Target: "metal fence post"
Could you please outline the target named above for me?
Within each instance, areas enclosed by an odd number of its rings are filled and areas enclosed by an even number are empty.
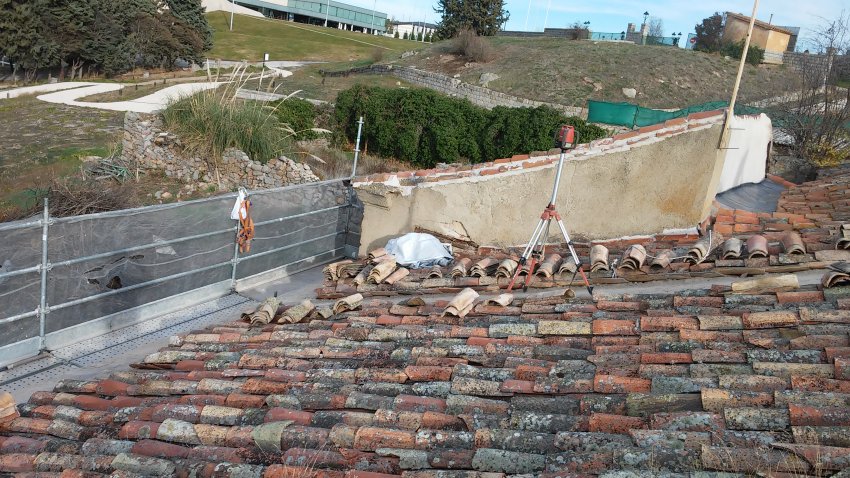
[[[241,221],[237,220],[237,224],[236,231],[234,253],[232,261],[231,284],[231,292],[236,292],[236,280],[237,266],[239,259],[239,236],[241,232]]]
[[[358,122],[358,130],[356,142],[355,151],[354,162],[351,176],[352,178],[356,176],[356,172],[359,158],[361,137],[363,125],[364,123],[362,115]]]
[[[50,266],[48,262],[48,241],[49,217],[48,198],[44,198],[44,205],[42,223],[42,257],[40,270],[41,274],[39,314],[39,352],[45,350],[45,335],[47,308],[47,285],[48,273]]]

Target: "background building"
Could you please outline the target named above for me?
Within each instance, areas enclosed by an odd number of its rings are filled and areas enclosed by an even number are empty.
[[[425,22],[392,22],[392,32],[387,32],[388,35],[394,35],[397,31],[399,34],[399,38],[403,38],[406,32],[410,36],[411,34],[415,36],[421,32],[424,36],[430,33],[436,33],[437,25]]]
[[[754,26],[751,44],[765,50],[764,63],[775,64],[782,64],[784,54],[789,48],[794,32],[785,27],[776,26],[756,19]],[[750,17],[732,12],[726,12],[722,42],[735,43],[745,39],[747,34],[750,21]]]
[[[386,30],[387,14],[373,10],[331,0],[235,0],[235,5],[258,12],[266,17],[316,25],[323,25],[327,22],[327,27],[353,31],[359,31],[371,34],[383,34]],[[208,2],[220,10],[228,11],[230,7],[220,0],[205,0],[205,6]]]

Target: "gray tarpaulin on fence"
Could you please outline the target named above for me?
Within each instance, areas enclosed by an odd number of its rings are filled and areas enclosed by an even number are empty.
[[[308,265],[341,257],[358,246],[361,212],[348,183],[340,180],[250,193],[256,232],[250,253],[236,255],[237,222],[229,218],[236,194],[195,201],[75,217],[50,219],[48,233],[48,263],[45,328],[48,334],[180,294],[216,284],[225,284],[286,266]],[[17,229],[15,222],[0,226],[0,348],[39,335],[40,271],[42,244],[42,224],[31,219],[28,226]],[[37,269],[25,274],[3,277],[3,273],[28,268]],[[32,317],[2,323],[3,319],[32,312]]]

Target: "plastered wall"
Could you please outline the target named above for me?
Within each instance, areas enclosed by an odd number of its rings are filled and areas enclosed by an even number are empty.
[[[593,239],[599,239],[660,232],[666,229],[693,227],[707,216],[723,170],[724,154],[717,149],[721,131],[722,115],[710,119],[650,127],[591,144],[571,154],[565,164],[557,205],[571,234]],[[486,166],[482,169],[468,171],[458,170],[442,176],[432,170],[413,173],[413,178],[403,174],[362,179],[356,184],[358,195],[365,205],[361,253],[385,245],[387,240],[420,227],[456,237],[470,239],[482,245],[518,245],[527,241],[551,195],[556,170],[555,155]]]

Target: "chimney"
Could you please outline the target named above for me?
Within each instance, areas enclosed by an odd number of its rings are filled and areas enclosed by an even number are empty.
[[[635,24],[633,23],[629,23],[627,27],[627,33],[633,33],[636,31],[635,28]]]

